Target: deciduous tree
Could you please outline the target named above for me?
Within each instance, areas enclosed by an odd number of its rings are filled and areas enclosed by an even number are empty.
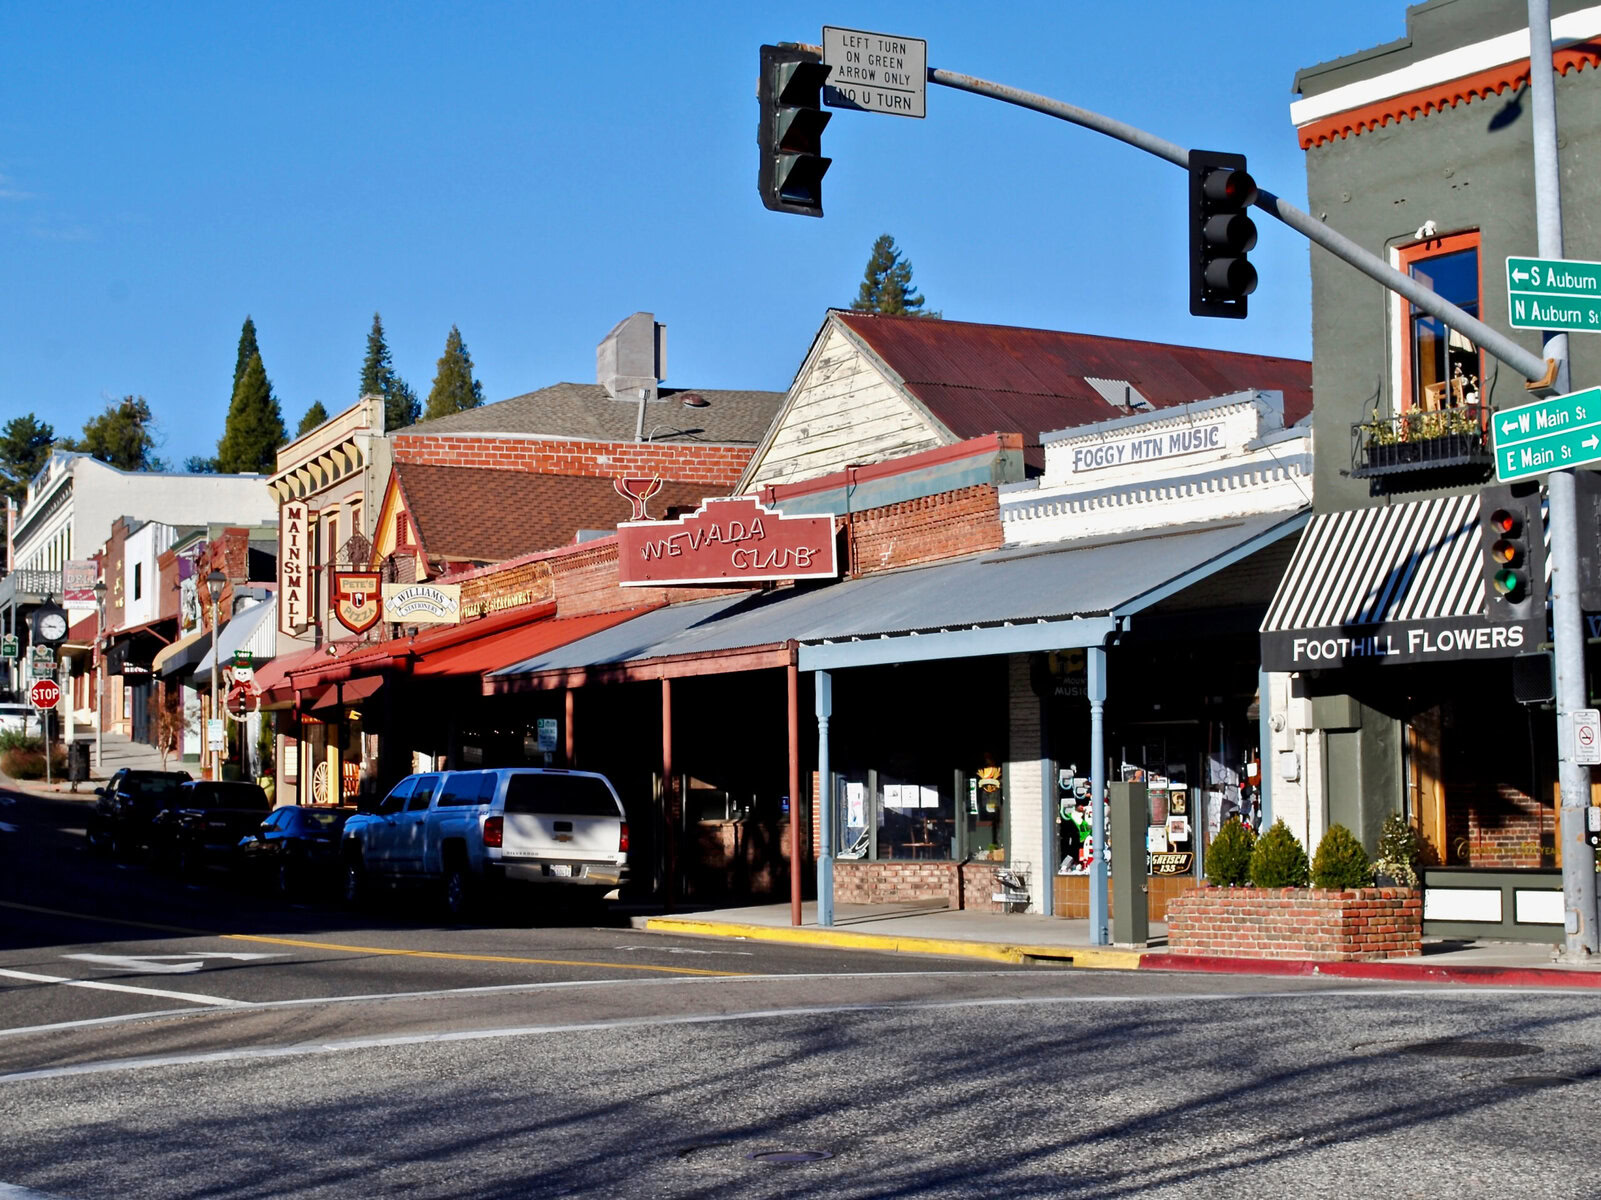
[[[44,466],[55,441],[54,430],[49,423],[40,421],[32,412],[11,419],[0,430],[0,497],[9,497],[20,507],[24,500],[29,481]]]
[[[473,364],[457,327],[453,326],[447,338],[444,352],[438,361],[436,375],[426,404],[425,419],[434,419],[483,404],[483,392],[481,383],[472,377]]]

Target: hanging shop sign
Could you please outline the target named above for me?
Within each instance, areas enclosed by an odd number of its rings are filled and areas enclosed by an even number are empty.
[[[62,602],[68,605],[96,605],[95,585],[98,580],[98,564],[93,560],[69,560],[62,565]]]
[[[833,516],[788,516],[764,506],[749,497],[707,500],[695,513],[672,521],[626,522],[619,525],[619,582],[625,586],[682,585],[756,582],[805,578],[831,578],[837,575]]]
[[[388,622],[408,625],[431,624],[458,624],[461,618],[460,584],[410,583],[386,583],[382,585],[383,619]]]
[[[1151,874],[1159,876],[1177,876],[1189,874],[1193,870],[1194,853],[1189,851],[1181,852],[1153,852],[1149,856]]]
[[[380,572],[360,571],[335,571],[334,576],[334,610],[337,618],[351,633],[362,634],[376,624],[382,614],[380,599],[382,579]]]
[[[280,507],[278,577],[278,609],[279,631],[291,635],[298,634],[310,621],[310,540],[308,507],[303,501],[284,502]]]
[[[1535,647],[1540,639],[1536,623],[1492,624],[1479,615],[1459,618],[1433,618],[1373,625],[1265,632],[1261,634],[1262,665],[1269,671],[1288,671],[1409,664],[1506,657]]]

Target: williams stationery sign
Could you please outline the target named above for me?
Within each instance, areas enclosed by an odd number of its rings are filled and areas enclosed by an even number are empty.
[[[747,497],[706,500],[697,512],[673,521],[624,522],[618,526],[620,583],[625,586],[643,586],[742,583],[807,578],[831,578],[837,575],[833,518],[829,516],[786,516]]]
[[[355,634],[364,633],[379,621],[382,611],[380,597],[382,580],[379,572],[335,571],[334,576],[334,608],[338,621]]]
[[[388,622],[406,625],[435,624],[455,624],[461,621],[460,596],[460,584],[413,583],[386,583],[382,584],[383,619]]]

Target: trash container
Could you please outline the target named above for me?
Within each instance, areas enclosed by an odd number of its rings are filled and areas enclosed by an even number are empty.
[[[76,740],[68,744],[67,766],[68,778],[71,783],[80,783],[89,780],[90,760],[90,746],[88,742]]]

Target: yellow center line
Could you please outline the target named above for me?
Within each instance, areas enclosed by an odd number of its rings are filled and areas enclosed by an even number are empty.
[[[306,939],[294,939],[263,935],[221,934],[213,931],[74,912],[12,902],[0,901],[0,908],[190,936],[273,944],[346,953],[475,962],[601,968],[694,976],[740,977],[749,973],[643,964],[549,959],[527,957],[484,955],[329,943]]]

